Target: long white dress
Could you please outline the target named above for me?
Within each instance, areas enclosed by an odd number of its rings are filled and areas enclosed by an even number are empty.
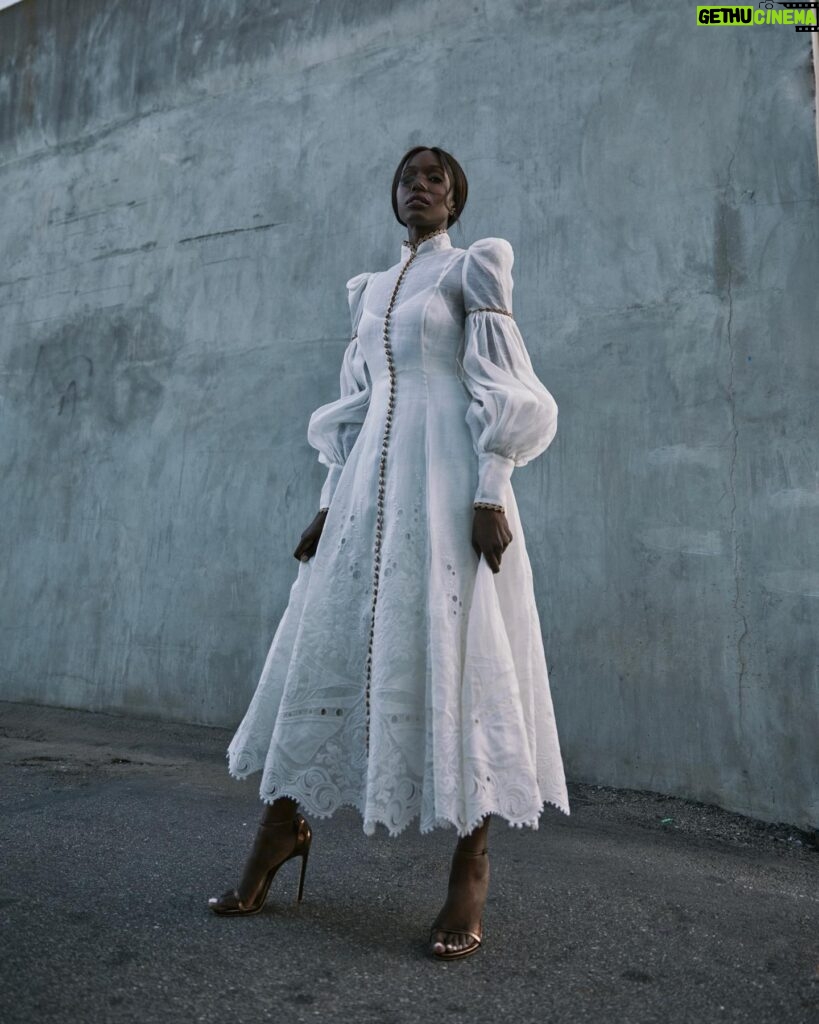
[[[388,311],[395,286],[412,250],[403,241],[399,263],[382,272],[364,272],[347,281],[353,333],[342,360],[339,397],[312,413],[306,436],[328,470],[319,505],[329,508],[315,556],[300,564],[251,703],[229,746],[228,771],[239,779],[261,770],[260,798],[269,804],[282,795],[296,798],[307,816],[328,817],[342,804],[358,808],[368,836],[380,821],[395,837],[418,815],[421,834],[451,824],[460,836],[468,834],[488,812],[536,829],[544,803],[570,813],[530,564],[511,480],[512,471],[544,452],[556,434],[557,404],[535,374],[512,312],[512,247],[508,241],[489,236],[461,250],[444,231],[420,242]],[[503,505],[513,538],[495,575],[471,544],[474,501]]]

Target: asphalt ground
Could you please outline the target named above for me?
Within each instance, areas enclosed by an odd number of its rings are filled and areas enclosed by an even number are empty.
[[[0,979],[2,1024],[61,1022],[350,1022],[471,1021],[559,1022],[817,1024],[819,1017],[819,855],[814,835],[780,824],[766,824],[709,806],[656,794],[570,783],[571,817],[547,807],[536,830],[518,830],[495,818],[490,827],[491,885],[484,915],[484,946],[474,956],[444,964],[428,957],[425,936],[445,896],[454,829],[419,835],[416,821],[398,838],[364,836],[358,811],[343,807],[331,819],[310,819],[314,832],[302,905],[295,902],[300,860],[287,863],[274,879],[263,913],[245,918],[218,918],[207,909],[207,898],[235,885],[259,818],[258,775],[241,782],[227,776],[225,754],[231,731],[0,702]]]

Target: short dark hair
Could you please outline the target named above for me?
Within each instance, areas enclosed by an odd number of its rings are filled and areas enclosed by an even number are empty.
[[[438,147],[419,145],[413,147],[405,153],[399,162],[393,178],[391,196],[394,213],[399,223],[406,226],[405,222],[399,217],[397,199],[397,191],[403,169],[407,161],[418,152],[429,150],[436,154],[439,161],[449,174],[455,211],[449,218],[447,224],[447,229],[458,220],[466,204],[468,192],[468,185],[465,173],[456,159],[448,152]]]

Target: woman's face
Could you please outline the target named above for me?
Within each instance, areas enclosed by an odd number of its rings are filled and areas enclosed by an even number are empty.
[[[433,151],[424,149],[411,157],[403,167],[397,189],[396,198],[400,217],[408,226],[413,225],[420,228],[436,228],[442,225],[446,226],[449,218],[448,197],[451,186],[450,178]]]

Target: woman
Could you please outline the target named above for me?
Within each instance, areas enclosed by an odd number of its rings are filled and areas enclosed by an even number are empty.
[[[297,807],[324,818],[346,803],[359,809],[367,836],[380,821],[394,837],[419,815],[421,832],[454,824],[458,837],[450,869],[448,895],[430,930],[430,952],[441,959],[465,956],[479,948],[489,876],[487,833],[491,813],[534,829],[545,802],[570,814],[529,562],[510,478],[514,467],[524,465],[548,448],[556,432],[557,404],[536,376],[511,311],[513,252],[507,240],[486,237],[465,250],[453,246],[447,230],[459,217],[467,198],[467,181],[457,160],[439,148],[416,147],[404,155],[393,178],[392,199],[395,216],[408,232],[399,263],[385,271],[361,273],[347,282],[353,332],[342,361],[339,399],[316,409],[309,422],[307,438],[328,470],[318,512],[293,553],[301,562],[252,702],[228,749],[229,772],[238,779],[260,770],[264,813],[238,888],[209,901],[215,914],[246,914],[260,910],[273,876],[285,859],[302,857],[299,900],[313,831]]]

